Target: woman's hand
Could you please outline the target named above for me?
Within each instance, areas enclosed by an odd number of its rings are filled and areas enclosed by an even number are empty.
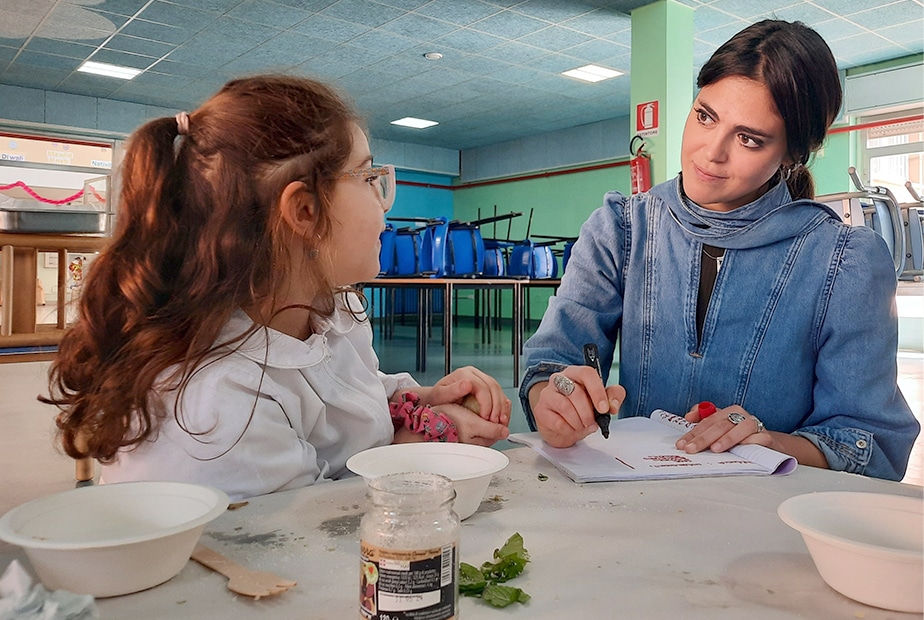
[[[529,394],[530,404],[537,427],[545,442],[554,447],[561,448],[569,447],[599,429],[594,417],[596,411],[607,412],[612,415],[617,413],[626,396],[625,388],[616,384],[605,388],[596,371],[591,366],[568,366],[562,372],[553,374],[549,382],[538,383],[531,388]],[[557,376],[563,377],[573,383],[573,389],[567,395],[555,385]],[[559,381],[562,385],[569,386],[568,381]]]
[[[509,434],[509,430],[506,423],[493,422],[483,418],[468,408],[457,404],[445,404],[431,407],[432,409],[449,417],[455,425],[458,433],[460,443],[467,443],[489,447],[499,440],[506,439]]]
[[[447,375],[432,387],[419,387],[410,389],[419,395],[421,402],[433,406],[447,404],[464,405],[485,420],[505,426],[509,425],[512,405],[495,379],[474,367],[469,366],[458,369]]]
[[[675,444],[676,448],[691,454],[708,449],[716,453],[725,451],[739,444],[757,444],[772,448],[773,440],[771,433],[766,431],[756,416],[748,414],[741,406],[735,405],[718,409],[704,420],[700,420],[699,407],[695,407],[684,416],[686,420],[697,423],[695,427],[679,439]]]

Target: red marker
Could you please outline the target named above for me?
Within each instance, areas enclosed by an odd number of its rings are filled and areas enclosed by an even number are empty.
[[[698,403],[697,407],[700,419],[700,422],[717,411],[716,406],[712,402],[706,401]]]

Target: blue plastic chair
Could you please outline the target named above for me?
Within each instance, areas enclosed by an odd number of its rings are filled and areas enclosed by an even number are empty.
[[[419,275],[420,271],[421,238],[418,230],[410,227],[398,229],[395,232],[394,244],[395,250],[395,266],[392,275],[409,276]]]
[[[485,267],[485,246],[480,230],[477,225],[464,224],[452,221],[449,225],[448,234],[448,272],[454,276],[478,276],[484,273]]]
[[[433,277],[444,277],[449,273],[447,253],[447,239],[449,226],[446,217],[438,217],[427,220],[427,225],[422,235],[420,258],[420,271],[422,275],[429,275]]]
[[[396,257],[395,242],[396,234],[393,225],[386,223],[385,228],[380,235],[380,243],[381,243],[379,260],[380,262],[380,269],[379,276],[385,276],[394,275],[396,271]]]

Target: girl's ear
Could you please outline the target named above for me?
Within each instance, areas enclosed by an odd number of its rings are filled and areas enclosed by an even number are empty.
[[[278,206],[282,219],[293,231],[299,237],[306,238],[316,223],[316,211],[315,196],[302,181],[293,181],[286,186],[280,195]]]

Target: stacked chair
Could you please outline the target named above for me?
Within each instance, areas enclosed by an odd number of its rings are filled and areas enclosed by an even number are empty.
[[[873,229],[883,238],[891,253],[897,276],[901,276],[905,268],[906,260],[906,234],[899,203],[888,188],[875,186],[866,187],[860,179],[855,168],[851,166],[847,171],[858,191],[832,194],[816,197],[817,201],[827,204],[839,215],[844,222],[854,226],[867,226]]]
[[[899,276],[903,280],[921,281],[924,274],[924,201],[914,188],[910,181],[904,184],[914,202],[906,203],[900,203],[899,206],[906,236],[906,257],[903,270]]]

